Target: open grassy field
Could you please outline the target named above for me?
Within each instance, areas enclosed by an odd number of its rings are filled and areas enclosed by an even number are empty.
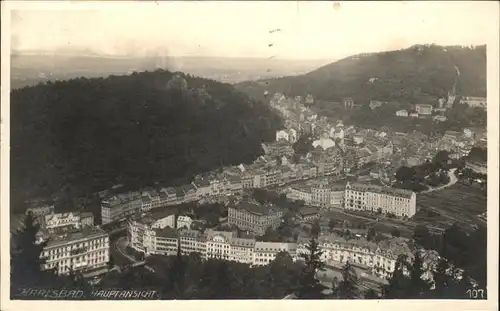
[[[446,228],[455,222],[459,223],[464,229],[472,229],[474,225],[478,225],[483,222],[476,216],[487,211],[487,201],[486,194],[479,188],[472,186],[460,184],[456,184],[452,186],[435,192],[420,194],[417,195],[417,206],[421,210],[412,218],[412,222],[420,223],[432,226]],[[437,213],[434,216],[432,212]]]

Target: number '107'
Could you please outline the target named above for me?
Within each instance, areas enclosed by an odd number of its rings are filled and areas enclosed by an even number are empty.
[[[469,298],[478,299],[483,299],[484,297],[484,290],[482,289],[468,289],[466,292]]]

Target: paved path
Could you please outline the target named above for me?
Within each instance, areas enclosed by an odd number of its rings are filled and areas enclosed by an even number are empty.
[[[449,187],[455,184],[458,180],[455,174],[456,168],[454,168],[450,170],[449,169],[448,174],[450,180],[447,184],[434,188],[429,189],[429,190],[423,191],[420,193],[427,193],[436,191],[441,190],[445,188]]]
[[[120,237],[120,238],[116,240],[113,244],[113,246],[117,251],[119,254],[128,259],[133,263],[137,263],[137,260],[133,257],[127,254],[126,252],[126,248],[128,244],[127,238],[125,237]]]

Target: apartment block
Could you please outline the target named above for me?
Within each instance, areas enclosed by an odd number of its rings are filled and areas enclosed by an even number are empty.
[[[276,228],[280,225],[283,215],[283,211],[279,210],[273,206],[262,206],[248,202],[240,202],[237,206],[229,207],[228,212],[228,225],[235,225],[242,230],[246,230],[254,233],[262,236],[269,227]]]
[[[58,235],[52,235],[40,256],[45,259],[44,269],[55,269],[60,275],[68,274],[71,270],[80,272],[84,274],[90,273],[102,269],[106,270],[109,259],[109,236],[101,229],[97,227],[88,227]]]
[[[416,214],[416,194],[412,191],[359,183],[347,183],[345,190],[345,201],[344,208],[349,210],[362,211],[367,211],[376,212],[380,209],[384,214],[389,213],[402,217],[403,216],[411,217]]]

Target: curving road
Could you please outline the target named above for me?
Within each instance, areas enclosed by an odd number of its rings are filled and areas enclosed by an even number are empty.
[[[127,237],[120,237],[112,243],[113,252],[117,255],[122,259],[124,259],[119,261],[128,261],[132,263],[136,263],[137,261],[135,258],[131,256],[126,253],[126,248],[128,244]]]
[[[427,193],[436,191],[441,190],[445,188],[449,187],[455,184],[458,180],[458,179],[455,174],[456,168],[454,168],[450,170],[449,169],[448,174],[450,180],[447,184],[434,188],[429,189],[421,192],[422,193]]]

